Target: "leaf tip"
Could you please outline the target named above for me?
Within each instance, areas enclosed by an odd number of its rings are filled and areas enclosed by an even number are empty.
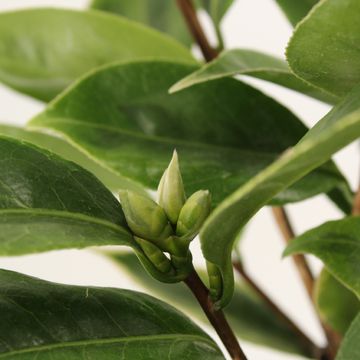
[[[182,90],[183,88],[182,84],[182,80],[180,80],[169,88],[168,92],[170,95]]]

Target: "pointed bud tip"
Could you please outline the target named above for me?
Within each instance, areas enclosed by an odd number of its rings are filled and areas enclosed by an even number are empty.
[[[176,149],[174,149],[172,157],[170,162],[168,166],[168,169],[173,167],[174,166],[178,168],[179,168],[179,157]]]
[[[205,190],[201,189],[203,190],[199,190],[195,193],[200,193],[204,196],[210,196],[210,191],[209,190]]]
[[[175,149],[171,160],[160,181],[158,189],[158,201],[159,205],[163,208],[165,212],[172,224],[176,224],[180,211],[185,202],[186,198],[182,179],[178,159],[178,155]]]
[[[128,190],[119,190],[118,192],[118,196],[121,202],[125,197],[129,196],[128,195]]]

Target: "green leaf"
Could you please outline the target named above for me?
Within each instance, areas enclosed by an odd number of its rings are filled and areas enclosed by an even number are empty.
[[[151,29],[117,16],[96,11],[78,11],[58,9],[32,9],[0,14],[0,81],[15,89],[45,101],[50,100],[77,78],[92,69],[114,61],[129,61],[147,58],[163,58],[191,62],[195,61],[189,51],[174,40]]]
[[[133,0],[129,1],[107,0],[93,0],[91,4],[91,8],[109,12],[114,14],[121,15],[132,20],[142,23],[168,34],[188,46],[190,46],[192,42],[191,36],[184,20],[177,6],[176,1],[160,0]]]
[[[114,245],[125,245],[133,248],[144,266],[150,274],[161,281],[170,282],[176,282],[183,278],[183,274],[166,275],[157,270],[133,239],[126,222],[120,204],[111,193],[91,174],[74,163],[65,160],[52,153],[27,143],[20,142],[14,139],[0,136],[0,256],[9,256],[71,248],[82,248],[91,246]]]
[[[345,334],[351,323],[359,312],[360,310],[360,302],[353,292],[349,290],[344,286],[325,269],[323,269],[318,279],[317,278],[314,296],[318,311],[323,321],[327,323],[335,330],[341,334]]]
[[[326,0],[320,2],[306,19],[297,27],[288,47],[287,52],[287,56],[290,67],[297,75],[316,86],[320,87],[337,96],[342,96],[349,92],[352,88],[360,82],[360,55],[357,44],[360,42],[360,24],[358,16],[360,9],[360,2],[357,0]]]
[[[222,19],[229,9],[232,4],[233,4],[234,0],[196,0],[196,2],[195,2],[199,8],[204,8],[213,20],[215,26],[219,25]]]
[[[317,4],[319,0],[302,0],[298,1],[290,0],[275,0],[284,12],[291,23],[292,25],[296,25],[300,20],[306,16],[313,6]]]
[[[357,88],[350,94],[312,129],[306,135],[296,146],[288,151],[279,159],[270,166],[253,178],[227,198],[217,207],[206,221],[200,234],[203,253],[207,260],[217,266],[222,275],[223,281],[223,291],[222,296],[219,300],[219,307],[224,305],[231,299],[233,284],[233,273],[231,263],[231,257],[232,247],[238,233],[254,214],[277,194],[307,174],[312,170],[326,161],[337,151],[359,137],[360,133],[360,88]]]
[[[360,336],[360,313],[354,321],[351,326],[342,342],[340,349],[337,355],[336,360],[354,360],[359,358],[360,350],[360,344],[359,340]]]
[[[0,134],[15,138],[15,139],[27,141],[33,144],[46,149],[62,157],[67,160],[73,161],[96,176],[101,182],[114,192],[123,189],[135,191],[144,195],[148,194],[144,190],[140,185],[113,172],[105,168],[100,165],[66,141],[58,137],[56,137],[43,133],[28,130],[18,127],[0,124]]]
[[[349,217],[341,220],[331,221],[326,223],[316,228],[310,230],[293,240],[288,246],[284,254],[288,255],[301,252],[310,253],[315,255],[323,261],[329,271],[360,298],[360,217]]]
[[[0,270],[0,331],[1,335],[0,348],[0,359],[23,360],[37,359],[41,360],[116,359],[120,358],[124,360],[145,359],[150,360],[170,358],[176,360],[184,359],[188,360],[203,359],[219,360],[224,358],[217,346],[206,334],[186,317],[170,306],[150,296],[133,291],[109,288],[83,287],[54,284],[10,271]]]
[[[0,242],[0,255],[14,255],[58,249],[113,244],[121,245],[126,244],[131,246],[132,240],[120,205],[111,193],[92,175],[74,163],[66,161],[51,153],[31,145],[10,138],[0,137],[0,221],[1,225]]]
[[[152,61],[126,64],[115,64],[102,69],[85,78],[73,86],[49,105],[47,109],[30,122],[30,127],[37,129],[50,129],[67,138],[104,166],[121,175],[141,183],[145,186],[155,189],[170,160],[175,147],[179,153],[182,175],[188,195],[200,189],[209,189],[212,194],[214,205],[273,161],[286,149],[298,141],[306,133],[306,127],[290,112],[272,99],[243,83],[233,79],[222,79],[199,85],[172,95],[168,95],[168,88],[178,80],[194,70],[193,66],[167,62]],[[316,171],[288,191],[279,195],[273,202],[280,203],[296,201],[330,190],[343,183],[344,179],[334,167],[330,165]]]
[[[231,302],[224,310],[226,316],[233,330],[241,339],[282,351],[299,354],[305,356],[310,356],[308,351],[299,340],[296,334],[284,324],[252,290],[243,283],[237,283],[234,296]],[[195,299],[183,283],[172,284],[170,289],[167,285],[151,279],[141,267],[133,254],[118,251],[114,252],[104,251],[103,253],[115,262],[117,266],[126,271],[128,275],[144,288],[146,292],[163,300],[172,304],[186,313],[207,324],[208,322]],[[207,277],[205,271],[199,271],[203,278]]]
[[[237,75],[246,75],[272,82],[285,87],[315,98],[325,102],[332,103],[336,102],[337,98],[329,94],[322,90],[308,84],[294,75],[289,68],[286,62],[280,59],[257,51],[240,49],[235,49],[221,53],[219,57],[183,79],[171,87],[170,92],[176,92],[197,84],[202,83],[221,78]]]

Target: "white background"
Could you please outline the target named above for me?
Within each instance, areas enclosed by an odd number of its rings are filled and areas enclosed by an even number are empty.
[[[309,302],[290,259],[281,260],[281,255],[284,245],[268,209],[263,209],[251,222],[246,231],[242,245],[242,249],[248,270],[259,283],[307,333],[319,343],[323,343],[323,337]],[[91,251],[65,251],[13,258],[0,258],[0,267],[25,273],[53,281],[66,283],[105,286],[117,286],[125,288],[140,289],[126,274],[119,274],[119,270],[100,256]],[[245,47],[260,50],[283,57],[284,50],[292,31],[290,25],[272,0],[237,0],[224,20],[222,27],[227,48]],[[317,122],[328,110],[328,106],[291,91],[260,81],[246,79],[287,106],[309,126]],[[297,234],[327,220],[339,218],[341,214],[322,195],[298,204],[288,206]],[[27,120],[44,108],[44,104],[21,95],[0,85],[0,122],[15,124],[25,124]],[[52,6],[74,8],[85,8],[87,1],[81,0],[0,0],[0,11],[35,6]],[[358,176],[358,148],[353,144],[336,155],[335,159],[340,167],[348,177],[353,187],[356,187]],[[300,358],[265,349],[245,342],[243,347],[250,360],[294,360]],[[196,262],[202,262],[198,244],[193,244]],[[316,259],[310,258],[315,271],[319,271],[321,265]],[[202,17],[206,27],[206,18]]]

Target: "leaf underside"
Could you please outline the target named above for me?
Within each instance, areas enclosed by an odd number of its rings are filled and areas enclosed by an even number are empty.
[[[178,82],[171,87],[170,92],[176,92],[197,84],[225,77],[231,77],[235,75],[246,75],[268,81],[296,91],[325,102],[332,104],[339,100],[337,97],[307,83],[294,75],[285,61],[267,54],[252,50],[242,49],[233,49],[221,53],[216,59],[202,67]]]
[[[327,222],[319,227],[312,229],[293,240],[287,248],[285,254],[287,255],[302,252],[314,254],[322,260],[330,272],[347,287],[360,297],[360,217],[349,217],[340,220]]]
[[[360,344],[359,340],[360,336],[360,313],[353,322],[345,337],[342,342],[341,346],[335,360],[354,360],[359,358],[360,352]]]
[[[323,269],[320,275],[317,279],[315,288],[314,297],[319,313],[324,322],[328,323],[334,330],[343,335],[345,334],[351,323],[359,312],[360,310],[360,302],[358,297],[353,292],[348,289],[325,269]]]
[[[299,21],[307,15],[313,6],[317,4],[319,0],[303,0],[299,1],[287,0],[275,0],[284,12],[291,23],[292,25],[296,25]]]

